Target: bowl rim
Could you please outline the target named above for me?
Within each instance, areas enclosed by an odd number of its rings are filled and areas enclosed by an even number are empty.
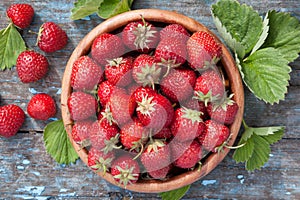
[[[235,120],[231,126],[229,127],[231,132],[231,138],[228,143],[229,146],[233,145],[238,134],[242,121],[244,110],[244,93],[243,84],[238,69],[230,52],[227,48],[213,32],[199,22],[191,18],[177,12],[158,9],[138,9],[122,13],[104,21],[91,30],[79,43],[72,53],[67,63],[62,81],[61,106],[62,117],[65,128],[72,144],[82,161],[87,165],[87,151],[81,148],[77,143],[73,141],[71,133],[72,131],[72,120],[70,116],[67,104],[67,100],[72,91],[70,84],[72,67],[75,60],[81,56],[87,54],[89,51],[93,41],[99,34],[106,32],[111,32],[117,28],[123,26],[132,21],[136,21],[141,19],[142,15],[146,21],[169,23],[177,23],[182,25],[191,32],[195,32],[201,30],[209,32],[221,44],[223,56],[221,59],[223,65],[231,87],[231,91],[235,94],[234,99],[239,107]],[[136,183],[127,185],[126,189],[137,192],[156,193],[177,189],[190,184],[202,178],[209,173],[223,160],[230,150],[226,147],[223,152],[210,154],[203,164],[200,170],[196,169],[173,177],[165,181],[157,180],[143,180]],[[117,183],[109,173],[95,172],[96,173],[107,181],[117,186],[124,188],[124,186]]]

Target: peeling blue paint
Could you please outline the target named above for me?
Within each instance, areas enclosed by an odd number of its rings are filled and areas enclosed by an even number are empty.
[[[237,175],[237,177],[240,181],[241,184],[243,184],[245,180],[243,175]]]
[[[60,197],[75,197],[76,196],[76,192],[71,192],[73,193],[59,194],[57,195]]]
[[[23,188],[19,188],[15,191],[17,192],[26,193],[27,197],[28,195],[28,194],[33,196],[36,197],[34,196],[39,196],[44,192],[45,188],[44,186],[26,186]]]
[[[40,172],[35,171],[31,172],[31,173],[37,176],[40,176],[41,175]]]
[[[203,180],[201,184],[205,186],[214,184],[218,181],[214,180]]]
[[[26,168],[24,166],[18,165],[16,168],[19,170],[24,170]]]
[[[61,94],[62,90],[63,89],[59,88],[56,93],[57,94]]]
[[[33,94],[37,94],[40,93],[33,88],[29,88],[29,92],[31,92]]]
[[[26,159],[21,162],[25,165],[29,165],[30,163],[30,161]]]

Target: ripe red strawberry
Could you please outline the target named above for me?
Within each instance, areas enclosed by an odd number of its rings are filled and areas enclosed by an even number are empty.
[[[141,21],[137,21],[128,23],[124,28],[122,32],[122,39],[124,43],[129,49],[133,50],[137,50],[144,53],[147,53],[154,48],[155,48],[157,44],[159,39],[159,35],[156,29],[151,23],[147,22],[143,19]]]
[[[145,167],[147,172],[151,172],[156,171],[169,166],[171,162],[171,153],[169,147],[170,146],[166,144],[161,140],[157,140],[159,139],[155,140],[154,140],[148,144],[145,150],[141,155],[141,161],[144,166]]]
[[[213,120],[209,120],[205,121],[205,125],[206,125],[204,133],[198,138],[203,147],[208,151],[217,152],[218,150],[218,148],[217,147],[221,146],[228,138],[230,134],[230,131],[228,127],[223,124],[218,123]]]
[[[92,147],[91,148],[88,153],[88,165],[91,169],[96,171],[105,173],[106,172],[110,169],[112,162],[115,158],[114,152],[110,151],[112,152],[105,153],[96,148]]]
[[[189,99],[189,100],[182,103],[181,106],[184,107],[195,110],[199,111],[203,113],[201,116],[202,120],[204,121],[208,119],[209,117],[209,113],[208,115],[207,109],[203,101],[198,101],[197,99],[191,98],[193,99]]]
[[[43,24],[42,25],[39,31],[37,44],[41,50],[47,53],[51,53],[61,49],[65,47],[66,46],[68,41],[68,37],[65,31],[57,24],[53,22],[47,22]]]
[[[152,94],[156,93],[155,90],[152,89],[152,88],[145,86],[147,87],[140,86],[136,88],[135,89],[132,93],[131,96],[133,99],[133,100],[137,102],[142,101],[142,97],[146,95]]]
[[[160,139],[170,139],[172,137],[172,133],[169,127],[164,127],[166,128],[163,128],[159,131],[155,133],[151,136],[153,136],[153,138]]]
[[[102,82],[101,82],[98,87],[98,93],[97,91],[98,95],[99,101],[102,106],[105,107],[111,95],[115,88],[119,89],[108,81],[107,80]],[[125,94],[125,91],[124,92]]]
[[[2,136],[8,138],[13,136],[16,134],[23,124],[25,120],[25,113],[19,106],[12,104],[8,105],[2,106],[0,108],[0,136]]]
[[[222,48],[221,46],[210,33],[203,31],[200,31],[196,32],[191,36],[187,42],[187,46],[188,56],[189,60],[188,61],[190,65],[193,69],[201,70],[205,68],[209,67],[214,64],[221,58],[222,52]]]
[[[187,99],[191,98],[192,94],[193,96],[195,82],[197,77],[195,72],[193,70],[187,69],[176,69],[171,71],[168,75],[163,78],[160,83],[162,94],[163,94],[169,99],[173,102],[178,102],[180,103]]]
[[[72,128],[72,132],[71,132],[73,140],[82,148],[89,146],[90,146],[90,137],[89,139],[91,129],[92,127],[93,121],[89,120],[85,120],[87,121],[79,121],[74,124]]]
[[[126,122],[130,121],[133,114],[135,110],[136,106],[136,102],[132,100],[133,99],[122,90],[114,90],[110,97],[108,101],[108,104],[112,113],[113,118],[115,119],[117,123],[120,127],[126,123]]]
[[[173,164],[178,167],[186,169],[189,168],[195,167],[196,164],[201,160],[202,156],[202,152],[201,145],[195,140],[192,141],[184,142],[175,141],[171,143],[172,156]]]
[[[223,81],[217,69],[211,69],[203,72],[196,80],[196,82],[194,88],[196,98],[200,101],[204,102],[207,107],[208,103],[209,102],[213,102],[220,99],[224,97],[225,91],[225,87],[223,83]]]
[[[164,40],[170,38],[172,38],[176,40],[179,40],[185,43],[187,41],[190,36],[190,34],[188,32],[182,25],[178,24],[169,24],[160,31],[160,40]]]
[[[31,23],[34,16],[34,10],[32,6],[28,4],[12,4],[6,11],[7,17],[10,18],[10,19],[14,25],[21,29],[24,29],[28,27]]]
[[[72,86],[74,90],[90,90],[94,89],[96,85],[100,82],[102,75],[103,77],[103,72],[102,68],[95,63],[90,57],[86,56],[80,56],[74,63],[72,67],[71,80],[71,86]]]
[[[120,148],[116,145],[119,141],[119,129],[117,125],[115,124],[111,124],[106,121],[103,121],[99,120],[95,122],[94,122],[91,129],[90,134],[90,138],[92,147],[96,148],[106,153],[118,148]]]
[[[160,41],[157,46],[155,52],[154,56],[157,62],[161,63],[164,68],[165,66],[166,70],[166,74],[168,74],[170,70],[170,69],[178,67],[185,63],[187,56],[186,44],[182,41],[177,39],[174,39],[171,37]]]
[[[124,154],[117,158],[112,162],[111,170],[111,174],[117,182],[125,187],[129,184],[131,184],[135,183],[139,179],[140,173],[140,168],[138,162],[132,158],[129,154]]]
[[[84,120],[91,117],[96,117],[96,111],[98,106],[96,100],[92,95],[84,93],[84,92],[79,91],[77,92],[73,92],[68,99],[67,105],[72,119],[76,121]]]
[[[116,58],[117,58],[123,55],[125,50],[123,43],[120,38],[116,35],[108,33],[103,33],[98,36],[97,36],[93,42],[91,49],[91,54],[93,58],[94,59],[100,64],[104,66],[109,63],[106,61],[108,60]]]
[[[140,151],[140,148],[142,148],[145,142],[148,138],[149,130],[143,126],[143,124],[136,118],[135,118],[131,121],[130,121],[121,128],[120,135],[120,140],[122,144],[126,149]]]
[[[47,120],[52,117],[56,114],[56,105],[54,99],[49,95],[44,93],[41,93],[34,95],[29,102],[27,108],[27,112],[29,115],[31,117],[35,119],[42,120]]]
[[[133,69],[132,74],[133,78],[136,82],[137,83],[142,85],[143,86],[152,86],[153,89],[155,84],[159,83],[159,79],[161,74],[161,69],[156,61],[154,57],[147,54],[141,54],[134,60],[133,65]]]
[[[207,108],[210,118],[220,123],[222,123],[226,125],[229,125],[233,123],[236,115],[239,108],[236,102],[231,99],[233,95],[228,96],[230,97],[224,99],[223,101],[218,103],[218,102],[209,103]]]
[[[185,141],[192,140],[201,135],[205,128],[205,125],[201,117],[202,113],[198,111],[190,109],[184,108],[178,108],[175,112],[174,118],[172,123],[171,126],[171,131],[174,136],[174,138],[178,141]]]
[[[132,74],[133,62],[133,58],[131,57],[121,57],[110,60],[109,59],[109,63],[105,68],[105,75],[108,81],[114,85],[125,87],[131,83],[132,81]]]
[[[159,179],[161,180],[166,179],[168,174],[172,167],[172,165],[169,165],[165,167],[154,171],[148,172],[151,177],[155,179]]]
[[[152,128],[156,130],[160,130],[164,127],[168,127],[172,122],[174,114],[174,110],[170,101],[165,97],[157,93],[149,93],[142,96],[142,101],[138,101],[137,103],[137,107],[136,109],[138,118],[139,118],[143,125],[149,128]]]
[[[32,50],[26,50],[19,54],[19,55],[16,62],[16,66],[19,78],[23,83],[27,83],[34,82],[43,78],[46,74],[47,73],[49,64],[47,58],[41,54],[38,53]]]

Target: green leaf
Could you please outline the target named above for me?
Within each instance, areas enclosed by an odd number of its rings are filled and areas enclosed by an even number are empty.
[[[251,7],[244,4],[243,5],[239,4],[237,0],[219,0],[216,4],[212,5],[212,12],[214,17],[219,19],[222,25],[231,36],[234,39],[243,46],[245,50],[244,54],[237,52],[240,58],[244,58],[245,54],[250,53],[253,48],[258,41],[263,30],[263,23],[261,18],[257,12]]]
[[[239,143],[239,145],[245,143],[245,145],[239,148],[234,151],[233,158],[237,163],[241,162],[245,162],[252,156],[254,149],[254,145],[253,138],[252,140],[251,138],[246,141],[245,141],[241,139]]]
[[[174,190],[166,192],[159,193],[160,197],[161,195],[162,200],[179,200],[186,194],[190,187],[190,185],[186,185],[188,186],[185,186],[181,188]]]
[[[273,47],[279,50],[284,57],[285,58],[290,62],[294,61],[298,56],[298,53],[300,53],[300,27],[299,20],[296,18],[289,15],[291,14],[281,12],[277,12],[273,10],[268,12],[270,31],[269,29],[269,34],[265,42],[264,47]]]
[[[97,12],[99,7],[103,1],[104,0],[77,0],[74,4],[74,6],[71,11],[71,19],[73,20],[77,20],[85,17]]]
[[[279,129],[272,134],[270,134],[262,137],[270,144],[273,144],[277,142],[282,139],[282,138],[284,134],[285,129],[284,127],[280,127],[280,129]]]
[[[103,2],[99,8],[98,13],[97,11],[98,16],[104,19],[106,19],[116,15],[130,10],[130,7],[133,1],[125,0],[103,0]]]
[[[264,19],[263,24],[263,29],[262,34],[261,34],[259,39],[255,46],[253,48],[251,52],[251,54],[252,54],[258,50],[264,43],[268,35],[269,31],[269,20],[268,13],[267,13]]]
[[[282,57],[282,54],[277,50],[273,48],[265,48],[257,51],[251,55],[245,60],[241,64],[242,68],[242,72],[244,75],[244,81],[250,90],[254,93],[256,97],[263,100],[268,103],[272,104],[277,103],[281,100],[284,100],[284,97],[287,92],[288,80],[289,82],[291,69],[288,65],[289,61]]]
[[[14,25],[10,24],[6,29],[2,29],[0,32],[0,70],[11,69],[16,63],[17,58],[20,53],[26,50],[25,42],[24,41],[17,29],[16,29]]]
[[[62,120],[58,120],[58,121],[51,122],[45,127],[44,132],[44,137],[43,137],[45,145],[46,151],[51,155],[54,160],[60,164],[68,164],[73,163],[78,159],[78,155],[74,149],[71,143],[65,130],[64,125]]]
[[[256,135],[265,136],[272,135],[279,131],[280,131],[284,128],[280,126],[275,126],[273,127],[265,127],[253,128],[253,133],[254,131]]]
[[[253,139],[254,146],[254,150],[251,156],[246,162],[246,170],[250,171],[254,171],[255,169],[259,169],[268,161],[270,152],[271,152],[270,146],[268,142],[263,138],[255,134],[253,134],[251,138]]]

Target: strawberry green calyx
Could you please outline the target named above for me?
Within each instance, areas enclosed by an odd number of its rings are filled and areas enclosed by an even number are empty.
[[[213,109],[211,110],[216,111],[218,107],[222,108],[225,111],[227,111],[227,107],[230,105],[232,105],[236,102],[233,100],[232,101],[232,97],[235,95],[233,93],[231,94],[227,97],[222,100],[223,101],[218,102],[214,102],[213,107]]]
[[[211,91],[210,91],[206,94],[203,93],[199,91],[197,91],[196,90],[195,95],[193,98],[198,100],[204,102],[205,106],[206,107],[207,107],[209,102],[217,102],[219,99],[220,101],[220,99],[219,95],[213,96]]]
[[[105,118],[109,123],[109,125],[113,125],[111,124],[116,123],[117,125],[117,121],[114,119],[109,105],[106,105],[105,110],[102,112],[101,113],[102,117],[100,121],[101,123]]]
[[[133,167],[129,167],[127,166],[124,170],[122,167],[118,166],[116,166],[116,168],[119,172],[119,174],[112,176],[116,179],[118,179],[118,182],[126,187],[129,184],[133,184],[131,183],[136,182],[139,176],[139,174],[137,174],[133,173],[135,168]]]
[[[134,35],[135,33],[136,38],[134,42],[134,46],[135,45],[137,49],[143,49],[141,50],[147,49],[149,48],[148,43],[152,42],[151,41],[150,37],[155,37],[155,33],[158,31],[152,30],[151,29],[152,25],[151,24],[147,24],[143,17],[142,18],[143,24],[138,24],[136,28],[136,30],[134,30]]]
[[[163,77],[165,77],[170,73],[170,69],[176,68],[180,66],[182,64],[180,63],[176,63],[176,59],[164,60],[166,59],[162,58],[160,63],[159,64],[164,67],[168,69],[167,70]]]
[[[120,134],[118,134],[120,133],[116,134],[116,136],[112,137],[108,140],[106,140],[104,141],[105,145],[106,146],[102,149],[100,150],[103,151],[106,155],[109,151],[110,152],[114,149],[119,149],[123,147],[121,145],[119,146],[116,145],[119,143],[119,138]]]
[[[124,63],[123,57],[117,57],[119,58],[110,59],[112,60],[107,60],[108,64],[110,65],[108,66],[113,66],[118,67],[123,63]]]
[[[151,115],[151,112],[155,111],[154,105],[155,107],[156,103],[152,101],[154,97],[153,96],[149,97],[148,96],[147,94],[146,96],[142,96],[142,100],[141,102],[137,102],[138,106],[136,110],[140,112],[141,112],[141,114],[149,116]]]
[[[100,157],[98,161],[97,159],[95,162],[96,164],[92,166],[91,167],[91,168],[96,170],[96,172],[101,172],[105,173],[109,170],[108,169],[111,165],[113,158],[106,158],[106,159],[102,157]]]
[[[158,152],[158,149],[165,146],[165,142],[164,144],[163,140],[157,139],[155,139],[153,140],[149,143],[147,147],[147,151],[150,152],[153,150],[154,152]]]
[[[202,118],[200,117],[205,113],[196,110],[185,108],[187,107],[183,107],[183,113],[182,117],[186,119],[188,119],[192,121],[192,125],[193,124],[196,122],[203,122]]]
[[[146,86],[151,86],[154,90],[154,85],[159,83],[159,79],[161,72],[161,68],[158,68],[156,63],[152,65],[151,66],[147,64],[143,67],[141,68],[141,72],[137,73],[137,82],[141,84],[145,87]]]

